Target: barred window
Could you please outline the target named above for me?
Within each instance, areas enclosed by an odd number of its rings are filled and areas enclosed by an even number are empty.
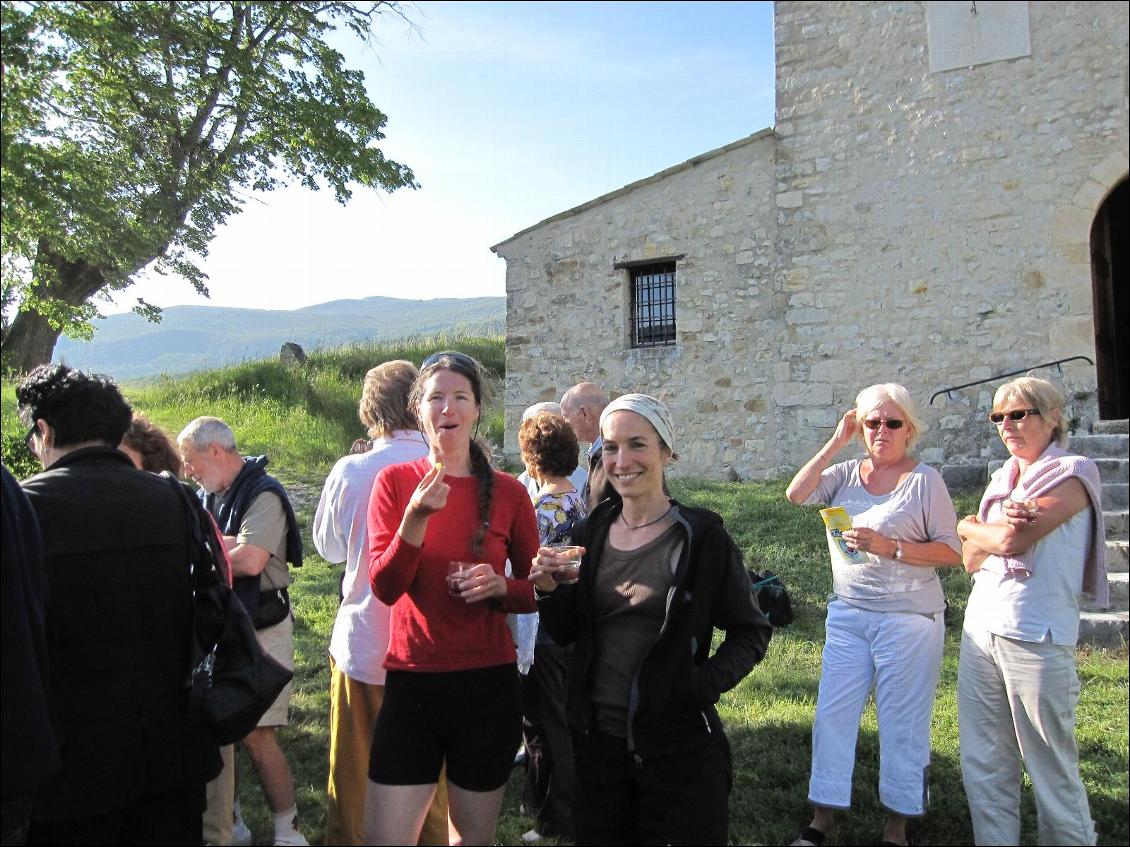
[[[631,294],[632,298],[631,319],[632,347],[648,347],[675,345],[675,288],[676,270],[674,262],[667,262],[631,267]]]

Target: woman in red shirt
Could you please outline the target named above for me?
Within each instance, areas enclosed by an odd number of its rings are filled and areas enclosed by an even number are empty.
[[[509,475],[493,470],[476,436],[482,401],[482,376],[478,362],[462,353],[440,352],[424,361],[410,397],[431,450],[426,458],[385,468],[378,477],[369,504],[369,577],[376,596],[392,608],[384,702],[373,733],[365,829],[370,844],[415,844],[445,761],[449,793],[449,830],[452,843],[492,844],[503,793],[521,737],[521,702],[515,650],[505,614],[536,610],[532,585],[525,579],[539,544],[534,514],[526,489]],[[447,579],[450,562],[472,562],[470,567],[450,592]],[[503,575],[509,558],[514,577]]]

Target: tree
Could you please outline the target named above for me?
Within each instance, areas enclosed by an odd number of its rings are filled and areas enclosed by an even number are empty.
[[[239,212],[249,191],[267,191],[296,180],[313,190],[327,185],[344,205],[354,184],[388,190],[417,186],[411,169],[385,158],[378,146],[387,117],[368,99],[362,72],[345,68],[343,56],[325,42],[330,31],[343,26],[366,40],[383,13],[405,17],[396,2],[5,2],[1,4],[2,115],[0,139],[3,307],[20,306],[2,341],[5,366],[21,370],[49,361],[60,332],[89,337],[97,300],[129,286],[144,267],[185,277],[207,297],[206,276],[197,265],[219,224]],[[135,311],[157,321],[161,309],[138,298]]]

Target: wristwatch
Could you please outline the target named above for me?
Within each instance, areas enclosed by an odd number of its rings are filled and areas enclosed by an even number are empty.
[[[894,560],[902,560],[903,556],[903,551],[901,541],[897,539],[893,539],[895,544]]]

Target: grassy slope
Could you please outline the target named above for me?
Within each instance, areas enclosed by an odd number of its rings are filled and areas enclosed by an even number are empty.
[[[295,577],[297,690],[284,743],[295,773],[303,828],[313,843],[320,840],[324,824],[328,704],[325,650],[336,611],[338,571],[313,554],[308,531],[321,482],[332,463],[361,431],[354,414],[364,371],[381,360],[403,357],[418,362],[432,350],[455,346],[477,356],[498,375],[504,370],[501,340],[440,337],[404,349],[388,346],[317,353],[305,371],[287,371],[272,362],[253,363],[179,380],[166,380],[126,390],[135,405],[173,432],[199,414],[218,414],[232,423],[245,453],[266,452],[272,457],[272,468],[294,491],[310,557]],[[740,844],[786,844],[807,819],[806,793],[812,720],[823,637],[823,618],[830,580],[821,525],[816,511],[794,508],[783,499],[783,483],[726,483],[674,480],[672,488],[679,499],[719,511],[751,566],[772,568],[786,580],[796,605],[797,621],[774,637],[767,659],[720,703],[733,749],[736,779],[731,804],[731,841]],[[1127,659],[1125,650],[1116,653],[1080,651],[1080,674],[1083,684],[1077,728],[1084,774],[1102,844],[1126,844],[1130,836],[1126,815],[1128,796]],[[934,718],[931,813],[910,831],[917,843],[963,844],[972,842],[958,762],[955,686],[960,624],[969,585],[965,574],[950,570],[943,578],[950,609],[945,662]],[[869,706],[862,721],[855,774],[855,814],[842,820],[834,836],[836,843],[874,843],[883,817],[877,800],[878,748],[874,708]],[[245,759],[242,763],[244,810],[261,843],[268,843],[269,818]],[[517,844],[531,822],[519,814],[519,776],[515,774],[499,826],[498,843]],[[22,449],[23,429],[13,417],[11,386],[4,385],[4,461],[10,465]],[[496,444],[501,438],[500,391],[487,411],[487,430]],[[1036,843],[1034,809],[1029,792],[1024,797],[1024,842]],[[957,497],[961,514],[975,507],[975,493]]]

